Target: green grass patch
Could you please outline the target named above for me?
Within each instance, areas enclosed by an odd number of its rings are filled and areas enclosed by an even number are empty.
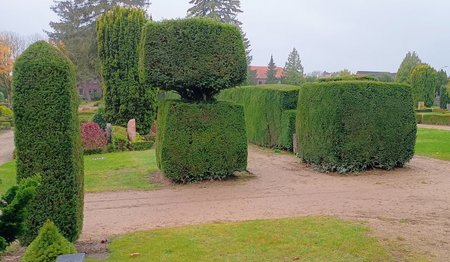
[[[334,261],[399,261],[399,257],[413,258],[413,261],[419,260],[412,256],[409,251],[395,252],[375,238],[370,236],[368,228],[363,225],[328,217],[307,217],[276,220],[261,220],[245,222],[192,226],[133,233],[113,238],[108,247],[110,254],[106,261],[248,261],[330,261],[330,258]]]
[[[79,116],[80,122],[88,122],[92,121],[92,117],[94,116],[98,109],[99,108],[93,108],[91,109],[77,112]]]
[[[147,151],[141,151],[123,152],[84,156],[85,174],[85,188],[86,192],[101,192],[112,191],[135,190],[148,190],[155,189],[157,186],[151,183],[149,179],[149,174],[158,170],[156,165],[155,150],[149,150]],[[12,161],[0,166],[0,179],[3,181],[0,185],[0,194],[5,193],[7,189],[16,184],[16,166],[15,161]]]
[[[415,149],[416,151],[416,155],[426,156],[429,157],[450,161],[450,131],[443,130],[431,129],[419,128],[418,131],[416,145]]]

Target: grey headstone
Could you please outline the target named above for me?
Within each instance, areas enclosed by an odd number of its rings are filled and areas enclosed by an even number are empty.
[[[106,128],[107,141],[110,143],[111,142],[112,132],[112,125],[109,123],[107,123]]]
[[[449,110],[450,112],[450,104],[447,104],[447,110]]]
[[[83,253],[79,253],[81,254],[76,254],[64,255],[58,256],[56,262],[85,262],[86,258],[86,255]]]
[[[293,134],[293,151],[296,155],[298,152],[298,138],[296,134]]]

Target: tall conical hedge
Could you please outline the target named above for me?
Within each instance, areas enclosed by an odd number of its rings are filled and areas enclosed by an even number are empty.
[[[152,88],[147,88],[139,82],[138,69],[138,50],[142,29],[147,20],[146,20],[144,11],[136,8],[116,7],[102,16],[97,23],[98,45],[98,50],[101,63],[101,73],[103,78],[105,107],[107,121],[119,126],[126,126],[130,119],[136,119],[138,132],[145,134],[149,132],[152,123],[156,115],[156,91]]]
[[[39,229],[47,219],[53,220],[65,237],[71,241],[76,240],[81,232],[83,216],[83,163],[78,114],[79,99],[76,90],[76,76],[74,66],[68,58],[56,48],[43,41],[39,41],[29,47],[16,61],[13,76],[13,99],[14,119],[16,128],[15,137],[15,142],[17,154],[17,177],[19,181],[40,173],[43,179],[29,208],[30,215],[26,226],[27,230],[21,242],[28,245],[36,236]]]

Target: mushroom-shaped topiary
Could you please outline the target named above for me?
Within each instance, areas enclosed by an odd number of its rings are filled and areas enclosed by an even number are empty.
[[[244,45],[242,36],[238,27],[207,18],[189,18],[191,19],[171,20],[160,22],[149,22],[144,28],[140,49],[139,70],[140,79],[150,86],[158,87],[164,90],[173,90],[180,94],[184,100],[197,101],[204,101],[213,100],[214,95],[218,94],[221,90],[239,85],[246,79],[247,65]]]

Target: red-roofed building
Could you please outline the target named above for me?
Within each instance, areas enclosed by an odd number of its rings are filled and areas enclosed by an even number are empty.
[[[259,85],[266,84],[267,80],[267,76],[268,66],[250,66],[249,69],[251,71],[255,71],[256,73],[256,83]],[[284,69],[281,67],[277,67],[276,70],[276,78],[281,79],[281,78],[283,75]]]

